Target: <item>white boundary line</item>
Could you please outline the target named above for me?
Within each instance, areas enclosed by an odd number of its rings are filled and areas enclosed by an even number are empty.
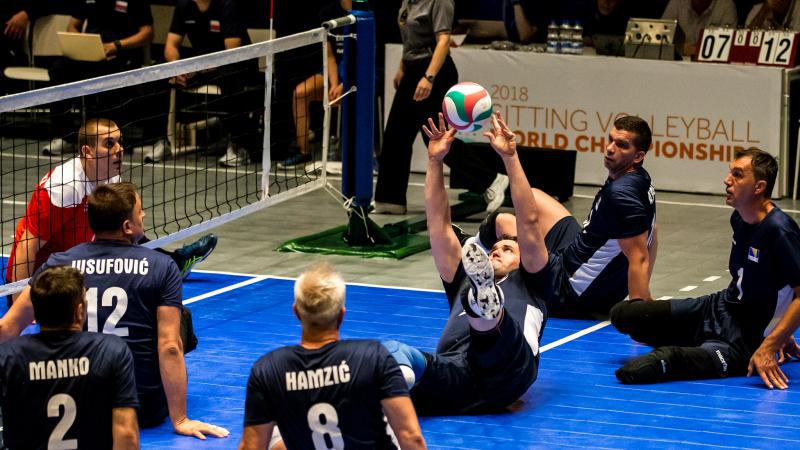
[[[604,321],[599,323],[585,329],[579,331],[560,339],[545,345],[540,348],[540,353],[543,353],[549,350],[560,346],[571,341],[588,334],[603,328],[610,325],[610,321]]]
[[[290,280],[295,280],[296,278],[277,276],[254,275],[241,273],[204,270],[196,270],[196,272],[205,273],[244,276],[252,276],[254,278],[191,298],[183,302],[184,306],[204,299],[249,285],[268,279]],[[610,321],[604,321],[545,345],[540,348],[540,353],[550,350],[610,325]],[[443,290],[439,290],[378,285],[365,283],[346,283],[346,285],[351,286],[382,288],[404,290],[408,290],[422,292],[443,293]]]
[[[183,301],[183,304],[186,305],[194,303],[216,295],[219,295],[230,291],[262,281],[271,278],[268,276],[257,276],[247,280],[228,286],[193,297]]]

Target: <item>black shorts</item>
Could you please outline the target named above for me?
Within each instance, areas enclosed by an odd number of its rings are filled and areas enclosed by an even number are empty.
[[[427,364],[425,371],[419,382],[411,391],[411,397],[418,414],[435,415],[467,414],[500,411],[521,397],[534,382],[538,372],[538,355],[534,356],[524,337],[522,328],[506,312],[505,316],[497,329],[485,333],[471,330],[469,347],[466,352],[456,351],[425,355]]]

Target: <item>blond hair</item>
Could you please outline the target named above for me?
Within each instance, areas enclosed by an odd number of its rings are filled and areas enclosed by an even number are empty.
[[[344,306],[345,298],[345,283],[341,276],[326,263],[314,264],[296,280],[294,288],[294,299],[297,311],[303,324],[314,329],[328,329],[337,327],[339,314]]]

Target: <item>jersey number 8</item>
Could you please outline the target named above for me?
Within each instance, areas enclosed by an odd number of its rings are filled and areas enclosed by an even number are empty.
[[[327,403],[317,403],[310,408],[307,415],[308,423],[312,433],[312,440],[316,450],[344,449],[344,442],[342,436],[341,431],[338,427],[338,415],[334,407]]]

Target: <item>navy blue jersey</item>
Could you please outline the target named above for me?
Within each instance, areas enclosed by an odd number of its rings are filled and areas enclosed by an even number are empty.
[[[515,270],[496,284],[504,294],[504,307],[508,316],[520,327],[533,355],[538,357],[540,342],[546,319],[546,303],[552,284],[552,272],[547,267],[537,274],[530,274],[523,269]],[[437,346],[437,353],[456,351],[466,352],[470,339],[470,327],[460,299],[470,288],[470,283],[461,262],[452,283],[443,282],[450,307],[450,314]]]
[[[112,409],[122,407],[136,408],[138,404],[133,371],[132,355],[124,342],[117,337],[90,333],[66,331],[46,331],[38,334],[22,336],[0,345],[0,385],[2,389],[2,406],[5,445],[10,449],[76,448],[85,449],[112,449]]]
[[[656,214],[655,193],[649,174],[643,167],[638,167],[635,171],[627,173],[615,180],[609,178],[596,195],[582,230],[573,242],[561,252],[564,268],[569,276],[569,284],[578,299],[590,304],[599,301],[610,306],[624,299],[628,293],[627,275],[628,271],[628,262],[619,245],[618,240],[633,237],[648,231],[648,247],[651,243]]]
[[[65,252],[53,254],[39,270],[56,265],[69,265],[83,272],[87,302],[87,320],[85,330],[120,336],[128,344],[135,361],[136,384],[140,397],[158,397],[160,402],[165,403],[157,350],[157,307],[164,306],[182,307],[182,277],[176,264],[169,256],[141,246],[117,241],[107,241],[103,240],[81,244]]]
[[[737,319],[749,344],[757,348],[763,338],[775,327],[794,297],[793,288],[800,286],[800,231],[796,222],[775,205],[762,221],[753,225],[746,223],[736,210],[731,217],[731,226],[733,230],[733,239],[729,262],[729,269],[732,279],[726,291],[725,300],[727,308]]]
[[[228,38],[242,38],[242,46],[250,43],[245,24],[234,0],[212,0],[207,10],[202,13],[199,9],[197,3],[193,0],[178,0],[176,5],[169,32],[188,37],[192,45],[191,52],[196,55],[200,55],[224,50],[224,40]]]
[[[395,360],[379,342],[367,340],[341,340],[311,351],[299,346],[282,347],[261,357],[253,366],[248,383],[245,408],[245,426],[276,422],[288,449],[330,448],[390,449],[395,447],[387,433],[381,403],[384,399],[409,395],[405,380]],[[325,440],[330,440],[334,446],[326,445]]]

